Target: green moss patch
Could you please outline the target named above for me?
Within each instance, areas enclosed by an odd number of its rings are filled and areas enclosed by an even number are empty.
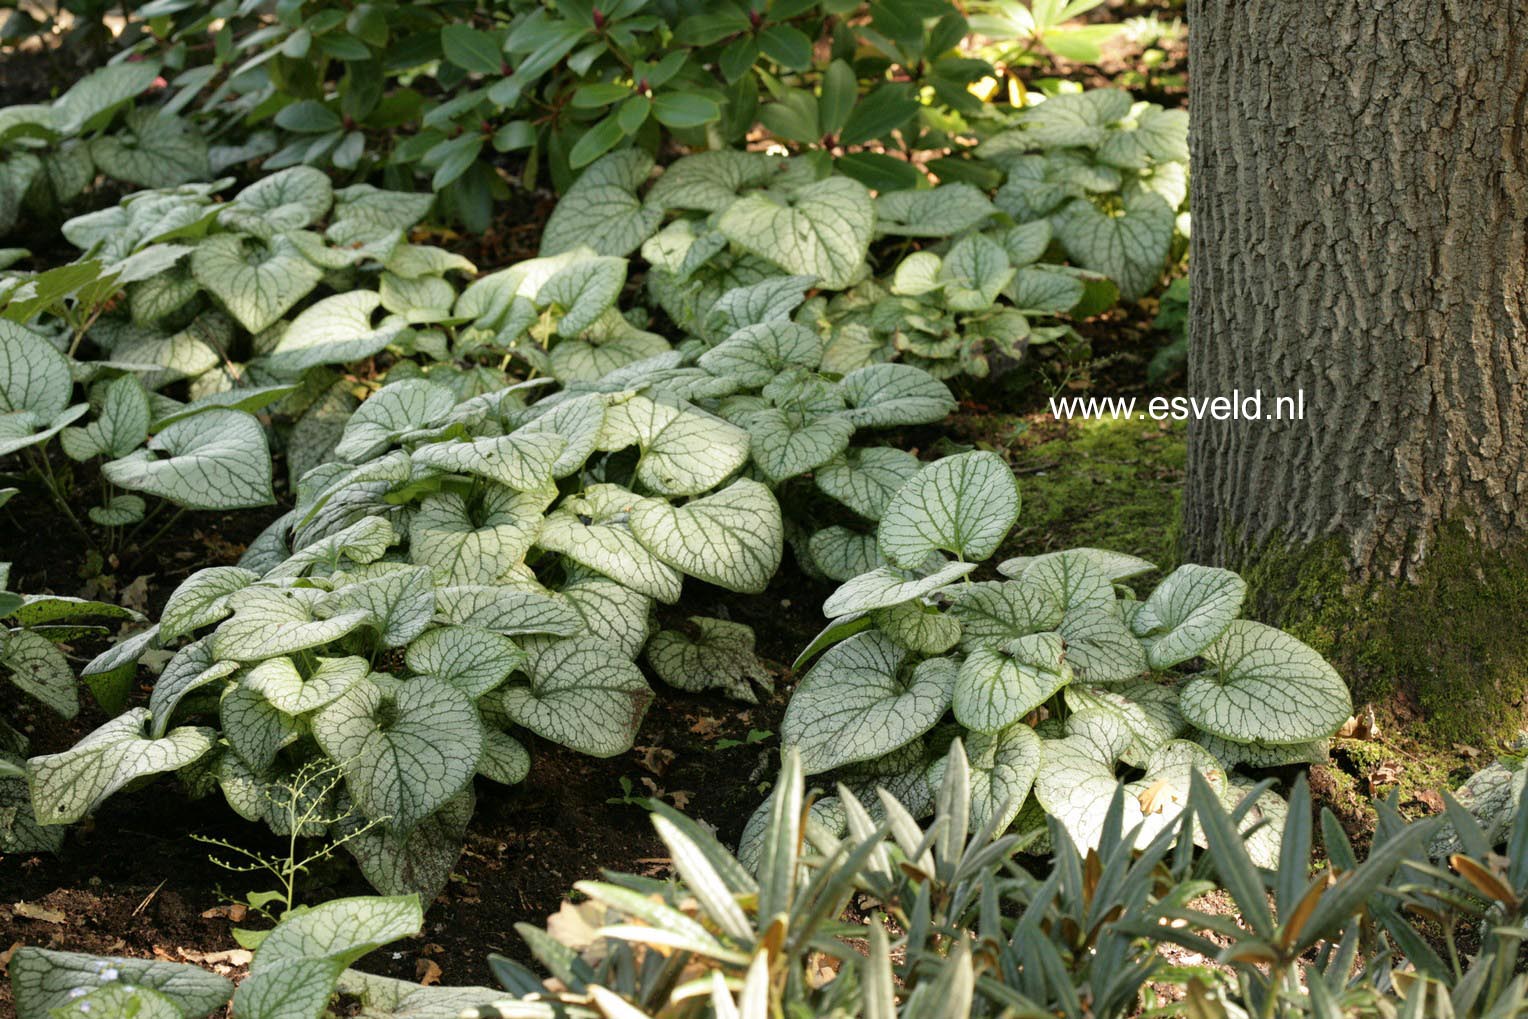
[[[1185,462],[1185,430],[1180,424],[1165,428],[1156,422],[1100,420],[1057,425],[1048,416],[1017,437],[1010,447],[1012,463],[1020,478],[1022,505],[1018,523],[1004,550],[1008,555],[1035,554],[1080,546],[1100,547],[1138,555],[1168,570],[1175,562],[1179,514]]]
[[[1437,746],[1461,742],[1490,747],[1522,729],[1528,710],[1528,620],[1521,607],[1528,603],[1528,549],[1484,550],[1461,523],[1440,532],[1417,582],[1396,587],[1381,584],[1355,585],[1349,581],[1344,550],[1336,539],[1292,550],[1272,543],[1250,559],[1244,571],[1252,591],[1249,615],[1280,625],[1324,654],[1348,677],[1357,699],[1391,709],[1411,701],[1424,717],[1417,729],[1418,737]]]

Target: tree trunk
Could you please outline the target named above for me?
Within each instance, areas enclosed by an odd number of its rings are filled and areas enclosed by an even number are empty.
[[[1185,558],[1252,568],[1273,552],[1316,550],[1341,561],[1345,594],[1428,590],[1431,610],[1444,611],[1464,592],[1497,585],[1499,595],[1528,588],[1528,0],[1190,0],[1192,89],[1192,292],[1188,388],[1198,397],[1261,392],[1265,415],[1274,397],[1303,394],[1304,420],[1202,421],[1191,424],[1183,530]],[[1492,669],[1511,656],[1524,689],[1489,688],[1514,697],[1528,690],[1528,613],[1522,602],[1495,606],[1490,625],[1518,631],[1510,647],[1469,651],[1460,665]],[[1429,620],[1386,606],[1390,625]]]

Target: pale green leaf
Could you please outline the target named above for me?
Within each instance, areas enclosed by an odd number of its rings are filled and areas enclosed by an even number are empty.
[[[614,305],[626,281],[627,261],[620,257],[597,256],[579,259],[555,273],[541,286],[536,296],[536,303],[541,307],[555,309],[560,315],[557,327],[559,335],[576,336],[591,326],[608,309]]]
[[[933,727],[948,709],[956,673],[956,663],[947,659],[931,659],[908,668],[906,652],[880,633],[870,631],[853,636],[828,650],[796,687],[781,724],[781,743],[800,752],[803,770],[810,775],[856,761],[872,760],[904,746]]]
[[[0,667],[9,672],[10,679],[19,689],[40,701],[62,718],[72,719],[79,710],[75,676],[64,653],[40,632],[24,629],[11,630],[8,634],[0,628]]]
[[[322,612],[338,615],[359,611],[366,613],[368,626],[375,634],[377,646],[386,649],[404,647],[428,628],[434,614],[435,605],[431,572],[425,568],[396,563],[379,563],[344,575],[344,583],[320,603]]]
[[[326,174],[311,166],[296,166],[262,177],[242,190],[218,215],[221,224],[239,232],[266,238],[306,227],[318,221],[328,212],[333,201],[333,190]]]
[[[73,386],[69,361],[47,338],[8,320],[0,319],[0,414],[28,413],[37,424],[53,420],[66,409]]]
[[[421,446],[413,451],[412,458],[416,464],[451,472],[473,475],[497,482],[517,491],[530,493],[543,491],[553,483],[553,470],[566,442],[561,436],[551,432],[524,431],[509,435],[462,441],[457,440]]]
[[[637,395],[608,407],[599,446],[610,451],[636,444],[643,452],[637,467],[637,479],[650,490],[668,496],[696,495],[717,486],[746,462],[750,445],[747,433],[722,419],[683,403]]]
[[[891,447],[852,448],[841,457],[824,464],[813,473],[816,484],[825,493],[867,519],[878,522],[895,494],[922,466],[914,454]]]
[[[767,692],[773,691],[773,678],[756,657],[754,633],[748,626],[731,621],[691,615],[687,621],[687,631],[663,630],[653,635],[646,649],[648,661],[661,679],[673,687],[693,692],[716,689],[750,703],[757,701],[751,685],[756,683]]]
[[[659,559],[636,538],[625,520],[641,498],[615,485],[599,484],[588,487],[580,496],[569,498],[543,522],[537,544],[547,550],[560,553],[637,591],[667,603],[677,601],[683,579],[678,570]]]
[[[949,562],[941,565],[931,573],[922,574],[894,567],[881,567],[853,578],[841,586],[824,602],[823,613],[830,618],[892,606],[912,599],[926,597],[958,581],[976,568],[974,563]]]
[[[122,376],[107,384],[97,420],[81,428],[67,428],[59,435],[61,447],[72,460],[83,461],[98,456],[124,457],[148,438],[151,414],[148,397],[139,381],[131,376]]]
[[[278,236],[266,242],[230,233],[213,235],[200,241],[191,256],[191,271],[196,280],[209,292],[251,333],[258,333],[271,326],[317,285],[323,271],[304,258],[290,242]]]
[[[375,826],[344,844],[367,880],[377,890],[387,895],[417,894],[422,902],[433,902],[449,881],[452,870],[460,857],[464,838],[475,806],[475,797],[470,784],[428,818],[406,832],[393,831],[384,826]],[[374,1016],[373,1012],[362,1012],[359,1019]],[[458,1019],[454,1013],[437,1019]],[[402,1019],[390,1016],[376,1019]]]
[[[461,690],[473,702],[501,684],[512,672],[523,669],[528,659],[524,651],[508,638],[484,629],[464,626],[445,626],[428,631],[409,645],[404,658],[408,668],[414,672],[438,678]]]
[[[997,211],[984,194],[972,185],[963,183],[942,184],[930,190],[907,190],[882,193],[875,201],[877,231],[883,234],[923,237],[949,237],[963,232],[981,223]]]
[[[720,212],[728,208],[748,189],[762,184],[779,172],[780,160],[765,153],[722,149],[686,156],[672,163],[653,184],[648,194],[649,203],[663,210],[680,209],[707,212]]]
[[[131,111],[126,118],[125,130],[99,136],[90,141],[90,155],[100,170],[113,178],[148,188],[168,187],[209,177],[211,173],[207,144],[202,134],[181,118],[146,107]]]
[[[409,554],[412,562],[430,567],[439,584],[496,584],[521,568],[526,554],[535,543],[542,525],[542,514],[552,496],[550,492],[522,493],[491,482],[483,493],[476,513],[470,512],[467,498],[456,492],[440,492],[425,497],[409,519]]]
[[[755,193],[747,195],[723,210],[717,221],[717,228],[734,244],[783,268],[787,273],[816,276],[822,286],[844,288],[864,272],[866,255],[875,224],[875,209],[868,191],[860,183],[844,177],[834,177],[803,186],[787,199],[775,194]]]
[[[812,565],[825,576],[832,580],[845,582],[883,566],[884,562],[877,550],[874,536],[855,531],[838,524],[813,533],[807,543],[807,553]]]
[[[313,735],[325,752],[342,767],[350,795],[367,818],[385,818],[389,829],[404,832],[428,817],[471,781],[482,746],[482,726],[475,708],[459,689],[434,676],[419,676],[384,688],[372,679],[361,680],[312,718]]]
[[[65,1007],[75,998],[74,989],[118,986],[148,989],[175,1002],[182,1016],[202,1017],[226,1005],[233,991],[233,984],[225,978],[195,965],[134,958],[107,957],[26,946],[18,948],[10,959],[9,968],[17,1015],[29,1019],[45,1019],[57,1008]]]
[[[851,372],[843,377],[838,387],[849,406],[845,414],[857,427],[895,427],[937,423],[955,410],[956,402],[945,385],[921,369],[910,365],[892,363],[871,365]]]
[[[315,658],[301,669],[290,657],[280,657],[269,659],[254,666],[240,681],[240,686],[259,694],[275,708],[290,716],[303,715],[329,704],[368,674],[369,666],[364,658],[352,656],[344,658]]]
[[[1179,694],[1184,717],[1196,727],[1229,740],[1279,745],[1307,743],[1332,736],[1352,714],[1352,701],[1345,682],[1317,652],[1287,633],[1257,622],[1234,619],[1202,653],[1209,666],[1187,681]]]
[[[536,656],[530,667],[529,685],[513,685],[502,690],[502,708],[515,722],[552,741],[595,757],[609,757],[629,750],[653,695],[636,666],[618,656],[609,645],[593,637],[575,637],[555,642]]]
[[[603,157],[590,165],[557,204],[543,231],[540,251],[542,255],[552,255],[582,246],[593,247],[599,254],[618,257],[625,256],[640,246],[662,221],[663,209],[655,204],[644,204],[635,193],[651,172],[654,160],[639,149],[628,149]]]
[[[1153,670],[1169,668],[1202,653],[1219,636],[1239,614],[1246,594],[1246,581],[1231,571],[1187,563],[1173,571],[1156,587],[1131,620],[1132,631],[1146,643],[1148,661]]]
[[[970,825],[979,829],[993,823],[994,831],[1003,832],[1009,828],[1029,793],[1039,769],[1043,754],[1042,741],[1030,726],[1022,722],[991,733],[969,732],[962,737],[970,768]],[[943,781],[947,758],[941,758],[929,765],[928,784],[937,790]]]
[[[342,437],[333,454],[339,458],[359,463],[376,455],[408,433],[433,426],[446,419],[456,405],[455,395],[450,389],[423,379],[406,379],[385,386],[362,403],[345,424]]]
[[[321,592],[297,588],[250,587],[230,595],[228,600],[234,615],[219,626],[211,639],[215,658],[251,662],[324,645],[337,640],[366,623],[368,617],[363,610],[328,618],[317,618],[313,612]]]
[[[1142,296],[1158,281],[1164,269],[1175,226],[1175,215],[1171,206],[1156,193],[1144,189],[1125,192],[1122,212],[1117,215],[1107,215],[1087,200],[1074,200],[1059,213],[1054,222],[1056,237],[1079,265],[1106,275],[1118,285],[1122,297],[1132,299]]]
[[[586,628],[583,620],[572,606],[542,589],[535,590],[501,586],[462,585],[436,588],[437,609],[443,620],[453,624],[479,627],[507,636],[530,634],[548,634],[556,636],[570,636]]]
[[[253,773],[262,773],[270,767],[279,751],[299,738],[303,730],[297,719],[278,709],[259,692],[247,686],[241,681],[228,687],[222,695],[219,708],[221,728],[225,737]]]
[[[1058,633],[1038,633],[1015,639],[999,647],[978,647],[966,655],[953,690],[953,709],[956,719],[968,728],[980,732],[995,732],[1019,721],[1042,704],[1072,679],[1072,672],[1065,660],[1065,645]]]
[[[381,304],[380,295],[373,291],[356,290],[324,298],[306,309],[290,323],[266,361],[269,370],[285,375],[295,375],[321,364],[344,364],[363,359],[380,352],[398,337],[403,327],[393,319],[384,320],[381,326],[374,326],[371,319]]]
[[[689,575],[731,590],[747,593],[762,593],[777,570],[783,553],[783,524],[780,508],[772,493],[760,483],[742,478],[716,493],[692,500],[678,507],[659,499],[643,499],[630,513],[630,527],[637,540],[660,560]]]
[[[749,434],[751,455],[756,465],[771,482],[777,485],[786,480],[806,473],[834,459],[847,450],[856,427],[846,418],[834,415],[821,417],[798,424],[784,410],[768,408],[745,415],[739,422]]]
[[[38,821],[43,824],[66,824],[75,822],[97,808],[107,797],[135,779],[181,768],[204,756],[214,745],[213,731],[205,728],[180,727],[162,738],[150,740],[144,734],[150,710],[136,707],[102,725],[66,752],[32,758],[28,765],[30,786]]]
[[[951,615],[960,622],[963,646],[968,650],[983,647],[998,647],[1020,637],[1056,630],[1063,619],[1065,608],[1051,591],[1041,586],[1013,582],[986,581],[953,587],[949,592],[952,602]]]
[[[269,505],[273,500],[270,455],[263,430],[256,417],[241,411],[218,409],[172,423],[153,437],[145,449],[103,465],[102,476],[118,487],[154,495],[186,508],[220,510]]]
[[[728,335],[727,339],[701,356],[697,364],[714,375],[734,378],[743,388],[761,388],[777,377],[786,368],[794,367],[815,370],[822,359],[823,343],[817,333],[803,325],[785,320],[773,320],[740,327]]]
[[[232,676],[240,668],[237,662],[216,660],[212,654],[210,637],[205,637],[181,648],[165,666],[155,683],[149,701],[151,720],[149,731],[151,738],[158,739],[166,734],[176,708],[185,696]]]
[[[961,640],[961,622],[952,615],[940,611],[937,607],[915,600],[872,611],[871,616],[874,626],[900,646],[917,653],[927,655],[941,654],[951,649]]]
[[[892,563],[911,569],[927,559],[931,552],[943,550],[968,560],[980,561],[995,552],[1018,516],[1019,496],[1012,470],[997,455],[987,452],[972,452],[944,458],[926,467],[899,490],[885,509],[877,534],[880,552]]]

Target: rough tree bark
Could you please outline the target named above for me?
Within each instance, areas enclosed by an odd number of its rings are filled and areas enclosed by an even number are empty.
[[[1374,601],[1376,588],[1430,590],[1436,610],[1473,583],[1506,595],[1528,583],[1528,328],[1528,0],[1190,0],[1192,89],[1192,291],[1189,388],[1201,397],[1262,390],[1265,412],[1272,396],[1303,390],[1306,420],[1192,423],[1182,537],[1186,558],[1251,568],[1272,554],[1339,553],[1345,599]],[[1457,666],[1489,671],[1516,655],[1517,680],[1483,677],[1486,689],[1511,697],[1528,691],[1528,607],[1499,604],[1490,625],[1517,629],[1516,643],[1485,649],[1475,637]],[[1299,612],[1270,589],[1272,615]],[[1393,613],[1391,628],[1426,618]]]

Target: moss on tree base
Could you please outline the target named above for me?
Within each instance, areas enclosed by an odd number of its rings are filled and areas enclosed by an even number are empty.
[[[1273,541],[1248,558],[1243,571],[1251,589],[1248,614],[1283,627],[1322,653],[1347,677],[1357,700],[1382,704],[1396,696],[1410,696],[1427,718],[1424,736],[1435,742],[1491,743],[1512,736],[1528,722],[1528,545],[1500,551],[1483,549],[1465,525],[1453,523],[1441,531],[1414,584],[1354,583],[1342,542],[1336,538],[1297,548]]]

